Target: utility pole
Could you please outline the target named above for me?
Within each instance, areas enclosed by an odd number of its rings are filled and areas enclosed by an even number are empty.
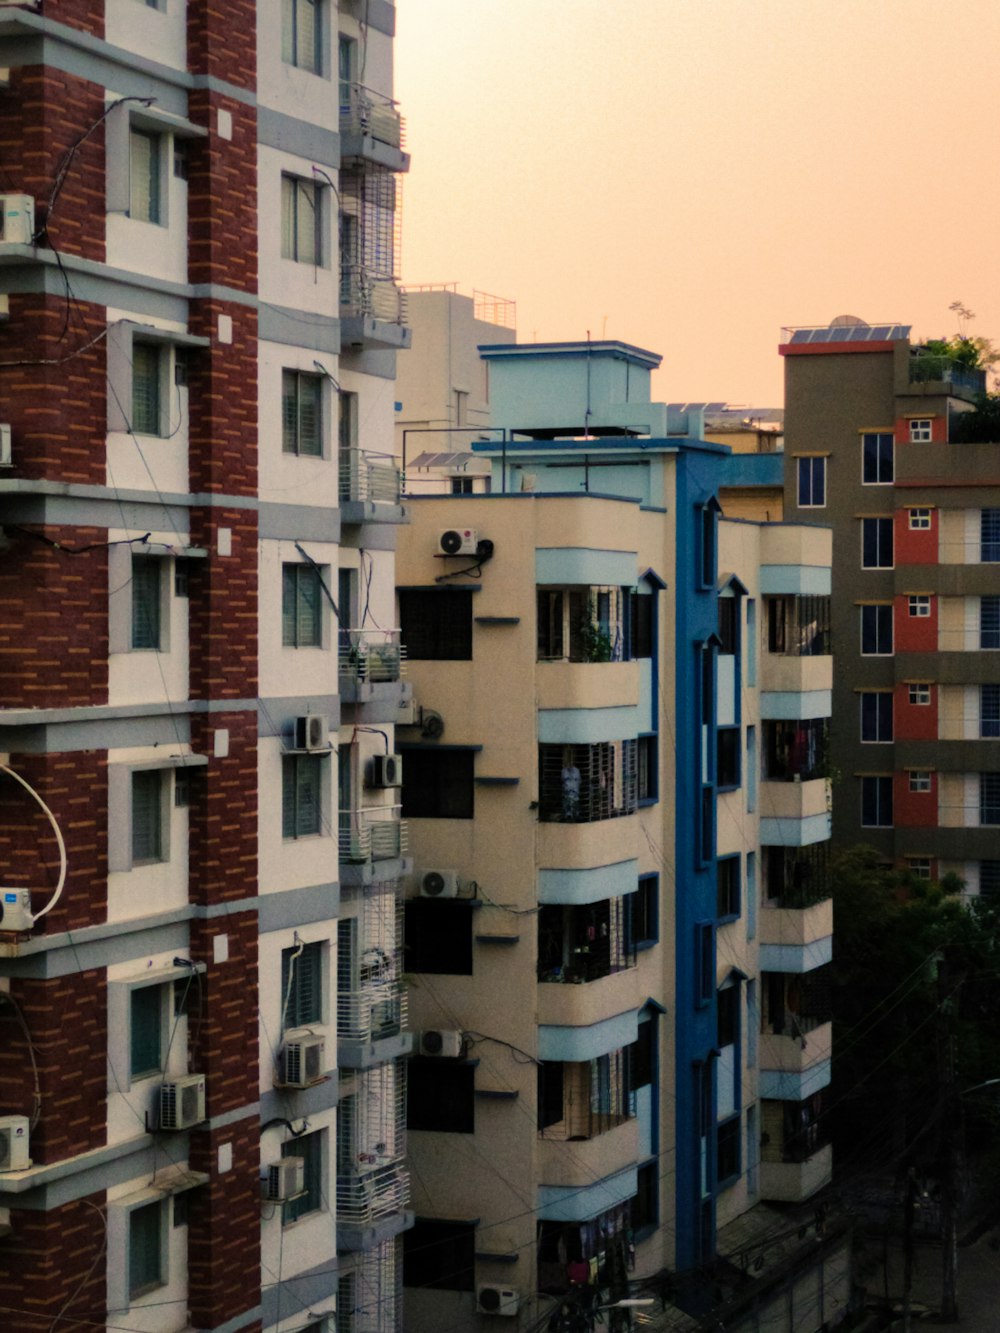
[[[957,1084],[955,1062],[955,1025],[961,981],[953,982],[946,954],[938,972],[940,1026],[938,1043],[940,1091],[942,1112],[941,1194],[942,1290],[940,1320],[945,1323],[957,1323],[958,1212],[961,1168],[962,1108]]]

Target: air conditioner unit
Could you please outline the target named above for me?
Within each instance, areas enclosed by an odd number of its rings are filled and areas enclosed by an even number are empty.
[[[204,1075],[195,1074],[164,1082],[160,1089],[159,1122],[161,1130],[184,1130],[200,1123],[206,1119],[206,1081]]]
[[[0,243],[4,243],[32,245],[35,231],[34,202],[33,196],[14,194],[0,195]]]
[[[517,1289],[491,1284],[484,1284],[477,1288],[477,1313],[501,1316],[516,1316],[519,1310],[520,1294]]]
[[[0,1117],[0,1172],[27,1170],[32,1164],[29,1154],[29,1120],[27,1116],[10,1115]]]
[[[329,734],[328,718],[324,715],[311,714],[295,718],[295,748],[301,750],[324,750],[329,748]]]
[[[477,531],[470,529],[459,528],[444,530],[439,534],[438,543],[438,549],[441,554],[455,556],[475,555],[477,551],[478,540]]]
[[[380,788],[387,788],[398,787],[402,785],[402,757],[397,754],[382,754],[373,756],[370,786]]]
[[[12,466],[12,453],[11,426],[8,424],[0,424],[0,467],[8,467]]]
[[[421,878],[420,889],[420,896],[434,898],[455,898],[459,896],[460,880],[456,870],[431,869],[424,872]]]
[[[302,1088],[308,1087],[322,1080],[325,1074],[325,1039],[321,1036],[291,1033],[286,1036],[282,1056],[282,1082],[284,1086]]]
[[[419,1044],[419,1052],[422,1056],[449,1058],[453,1059],[461,1057],[463,1046],[462,1032],[450,1030],[426,1030],[420,1033]]]
[[[277,1203],[285,1202],[305,1191],[305,1158],[298,1156],[287,1156],[268,1166],[265,1175],[261,1181],[261,1194],[265,1201]]]
[[[31,898],[30,889],[19,887],[0,887],[0,931],[9,932],[23,932],[31,930],[34,924],[34,919],[31,907]]]

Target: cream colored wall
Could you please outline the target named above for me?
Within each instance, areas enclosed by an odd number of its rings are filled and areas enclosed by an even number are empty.
[[[745,488],[720,488],[719,498],[725,517],[738,518],[758,522],[774,522],[781,521],[783,517],[783,491],[782,487],[768,488],[761,487]]]

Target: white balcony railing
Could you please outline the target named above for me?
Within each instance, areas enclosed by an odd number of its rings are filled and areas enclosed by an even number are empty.
[[[402,483],[401,470],[391,455],[355,449],[347,449],[340,452],[340,498],[342,502],[361,502],[365,501],[395,505],[400,502]]]
[[[376,274],[363,267],[352,265],[341,265],[340,303],[341,318],[365,317],[389,324],[406,325],[406,294],[393,277]]]
[[[388,97],[358,83],[340,83],[340,133],[345,134],[365,134],[380,142],[401,150],[405,141],[405,123],[398,109],[398,104]]]
[[[339,812],[339,861],[357,864],[397,859],[405,854],[407,843],[407,827],[400,817],[401,806],[394,805]]]
[[[409,1173],[395,1162],[363,1174],[338,1175],[336,1189],[337,1223],[356,1226],[370,1226],[380,1219],[403,1211],[409,1200]]]
[[[379,683],[390,683],[399,681],[405,672],[405,648],[401,642],[399,630],[381,630],[341,629],[340,634],[338,656],[339,674],[356,682]]]
[[[372,1041],[395,1035],[406,1028],[408,1013],[408,996],[405,988],[394,982],[386,982],[353,992],[337,991],[337,1036],[347,1040]]]

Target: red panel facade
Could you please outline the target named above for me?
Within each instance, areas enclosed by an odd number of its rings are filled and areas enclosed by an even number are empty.
[[[932,508],[929,512],[929,528],[911,528],[909,508],[900,510],[895,514],[894,531],[895,561],[897,567],[908,565],[934,565],[938,563],[939,538],[939,510]]]
[[[938,776],[936,772],[930,772],[930,790],[926,792],[915,792],[911,790],[910,773],[906,771],[896,771],[893,782],[894,824],[898,827],[920,827],[929,828],[936,827],[938,823]]]
[[[930,594],[929,615],[915,615],[911,613],[910,594],[901,594],[894,599],[894,640],[896,653],[915,652],[936,652],[938,645],[938,598]]]
[[[909,683],[897,683],[894,692],[894,733],[896,740],[936,740],[938,736],[938,686],[928,685],[930,702],[926,704],[911,703],[911,689]]]

